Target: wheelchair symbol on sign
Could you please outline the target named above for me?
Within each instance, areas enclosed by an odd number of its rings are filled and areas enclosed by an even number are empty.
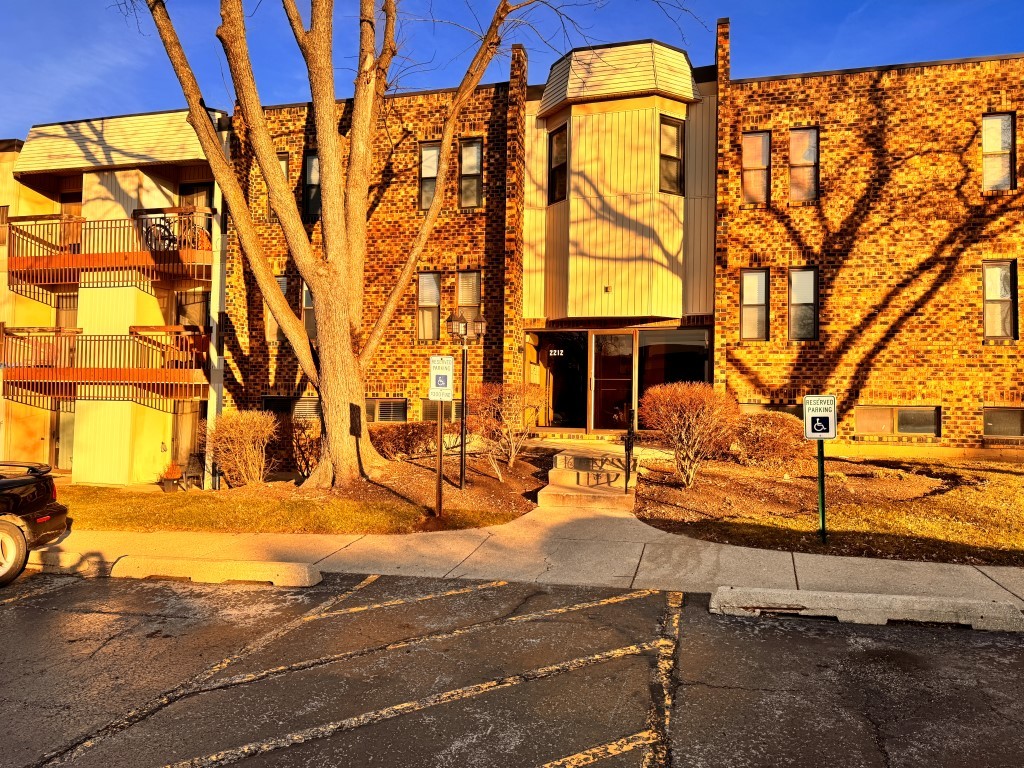
[[[436,374],[435,377],[435,388],[448,388],[448,376],[445,374]]]
[[[830,421],[829,417],[812,417],[812,421],[811,428],[814,433],[826,433],[830,431]]]

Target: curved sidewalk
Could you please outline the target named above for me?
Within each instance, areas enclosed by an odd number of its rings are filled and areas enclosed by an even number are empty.
[[[550,584],[708,592],[726,586],[923,596],[1009,601],[1024,610],[1024,568],[944,564],[806,554],[756,549],[706,542],[654,529],[623,510],[537,509],[506,525],[471,530],[395,535],[230,534],[193,532],[138,533],[76,530],[62,543],[32,555],[34,561],[78,571],[92,564],[113,563],[126,556],[164,557],[308,564],[322,571],[448,578],[493,579]]]

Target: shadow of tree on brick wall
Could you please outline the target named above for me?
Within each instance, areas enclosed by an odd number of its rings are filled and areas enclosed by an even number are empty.
[[[844,331],[834,335],[825,330],[819,342],[801,344],[784,377],[795,394],[836,388],[841,419],[851,411],[880,358],[891,351],[914,320],[942,309],[933,305],[952,279],[968,266],[965,258],[972,248],[1019,225],[1019,217],[1007,215],[1023,210],[1018,196],[984,197],[979,190],[977,166],[980,120],[958,146],[950,148],[937,130],[926,131],[926,138],[904,152],[893,146],[905,126],[894,120],[887,93],[880,83],[885,73],[879,72],[872,77],[866,102],[871,112],[859,137],[867,149],[869,173],[861,191],[836,226],[831,225],[820,202],[810,210],[814,223],[808,224],[807,208],[791,210],[772,203],[768,211],[804,264],[819,266],[820,317],[828,317],[835,297],[863,287],[850,282],[844,268],[853,266],[872,236],[901,222],[901,210],[913,209],[915,216],[930,212],[934,222],[949,221],[949,230],[929,245],[927,253],[906,272],[893,274],[895,280],[872,308]],[[918,173],[916,188],[909,189],[900,173],[922,159],[934,164],[952,161],[959,167],[955,183],[936,186],[926,173]],[[725,367],[736,372],[756,391],[774,390],[778,387],[741,359],[730,355]],[[748,253],[758,252],[754,244],[742,243]],[[823,356],[830,372],[819,373]],[[814,244],[815,228],[821,231],[820,243]],[[823,184],[822,197],[832,191]]]

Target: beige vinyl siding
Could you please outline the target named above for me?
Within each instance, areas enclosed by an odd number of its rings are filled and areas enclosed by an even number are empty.
[[[523,316],[529,318],[541,318],[546,316],[545,301],[546,177],[546,141],[547,133],[544,122],[536,117],[540,102],[534,101],[526,104],[526,131],[525,142],[529,150],[526,154],[525,204],[524,209],[524,258]]]
[[[546,211],[544,273],[545,314],[548,319],[564,318],[569,316],[569,287],[570,243],[569,200],[549,205]]]
[[[656,92],[674,99],[686,102],[700,99],[687,56],[683,53],[656,43],[649,42],[625,45],[576,50],[552,66],[541,103],[541,115],[547,115],[564,102],[584,101]]]
[[[682,313],[683,281],[683,197],[657,192],[657,136],[660,112],[652,102],[647,108],[573,115],[571,128],[569,252],[567,317],[680,317]],[[685,107],[679,104],[678,110],[684,114]]]
[[[690,315],[713,314],[714,308],[715,195],[716,151],[716,105],[715,84],[708,84],[702,101],[689,107],[685,138],[685,219],[686,223],[684,243],[685,262],[684,285],[684,313]]]
[[[193,129],[186,123],[187,111],[105,118],[32,127],[19,156],[16,168],[17,173],[35,173],[47,171],[138,166],[161,163],[174,163],[203,160],[204,156]]]
[[[82,215],[90,221],[124,219],[131,218],[135,209],[174,207],[177,197],[175,183],[157,174],[139,169],[132,170],[88,172],[82,175],[83,202]]]

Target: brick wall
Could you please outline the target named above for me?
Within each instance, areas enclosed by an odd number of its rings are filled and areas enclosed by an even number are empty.
[[[963,448],[983,446],[983,406],[1024,406],[1024,359],[1019,342],[985,342],[983,326],[982,261],[990,259],[1020,259],[1024,254],[1024,198],[1019,194],[984,194],[981,188],[981,119],[986,112],[1019,110],[1024,103],[1024,57],[750,81],[729,81],[728,22],[718,28],[719,106],[715,384],[733,391],[741,402],[795,403],[806,393],[836,393],[841,400],[841,440],[883,441],[853,434],[855,405],[907,405],[942,406],[942,427],[939,439],[884,437],[885,442],[918,441]],[[793,204],[789,198],[789,128],[816,125],[820,131],[820,198],[814,204]],[[820,275],[820,329],[818,341],[789,341],[787,267],[818,266]],[[739,341],[739,271],[747,266],[770,269],[769,341]],[[741,133],[750,130],[771,130],[770,202],[762,207],[741,203]],[[1024,120],[1016,120],[1016,146],[1024,144]]]
[[[409,399],[409,420],[420,419],[420,399],[427,396],[428,357],[439,354],[460,355],[460,348],[450,341],[443,321],[455,307],[456,275],[458,270],[481,270],[485,319],[489,325],[485,339],[469,347],[469,381],[500,382],[506,374],[521,375],[522,238],[521,229],[523,162],[522,130],[525,118],[526,56],[521,46],[513,51],[510,82],[479,87],[462,113],[456,138],[484,137],[484,198],[482,207],[463,209],[458,206],[458,148],[444,193],[446,202],[417,269],[442,273],[441,341],[418,342],[416,321],[417,279],[407,289],[367,376],[367,397],[403,397]],[[419,142],[440,139],[443,117],[453,95],[449,90],[391,97],[382,111],[376,142],[374,172],[380,181],[372,191],[368,251],[365,264],[365,333],[369,330],[389,292],[424,216],[418,204]],[[260,408],[263,396],[294,396],[309,392],[288,343],[266,342],[263,303],[232,231],[226,263],[225,407]],[[277,271],[288,276],[287,296],[296,311],[300,305],[301,280],[287,255],[281,228],[269,219],[265,184],[252,156],[244,123],[236,112],[232,154],[266,249]],[[287,154],[289,180],[301,205],[303,156],[316,148],[311,112],[306,104],[267,108],[266,115],[278,151]],[[339,124],[344,137],[350,102],[338,103]],[[314,246],[321,244],[319,223],[308,226]]]

